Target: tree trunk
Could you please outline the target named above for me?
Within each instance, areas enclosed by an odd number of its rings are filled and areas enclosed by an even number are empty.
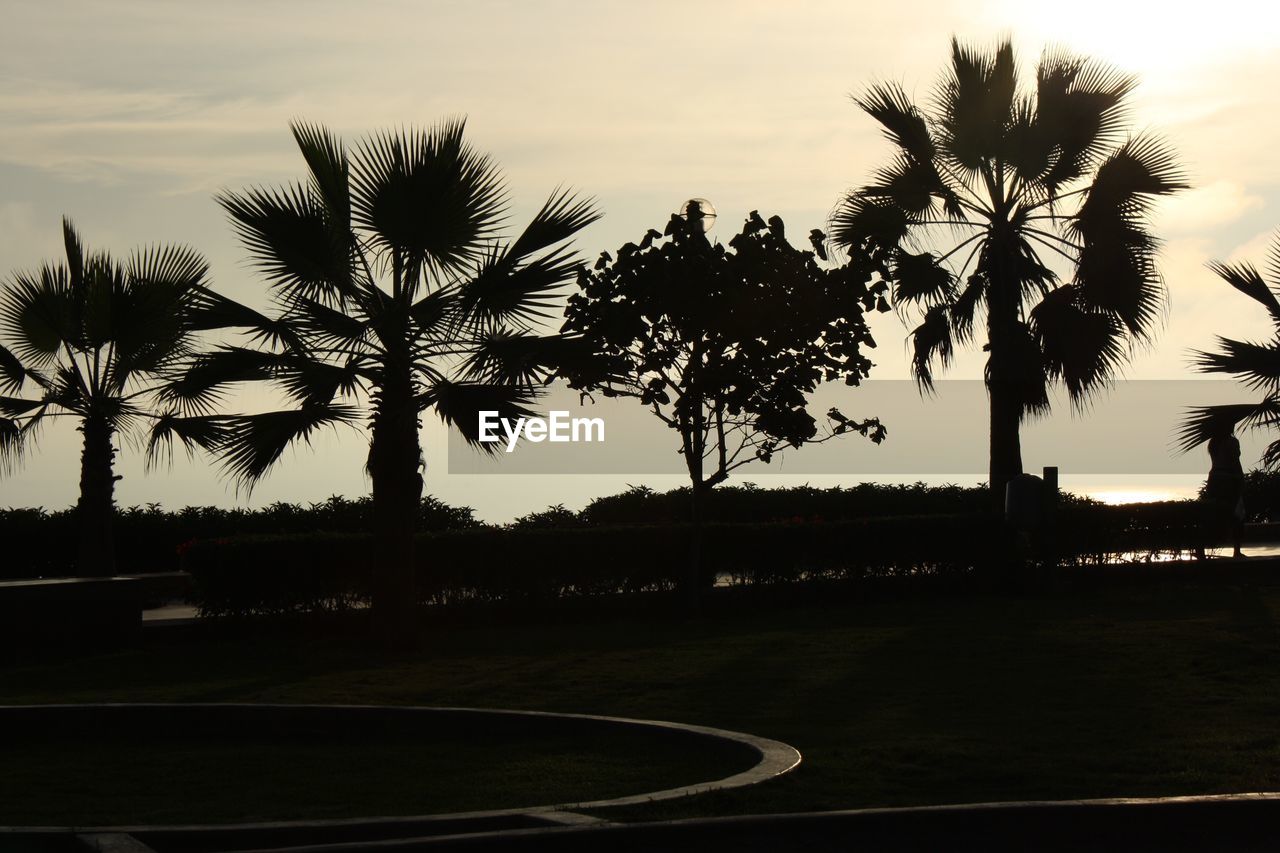
[[[371,477],[374,520],[371,619],[375,638],[388,650],[403,648],[411,642],[414,632],[414,617],[418,602],[415,574],[414,538],[423,485],[419,469],[421,454],[418,432],[417,410],[412,398],[412,384],[407,359],[400,365],[389,365],[376,403],[367,468]]]
[[[703,482],[694,482],[691,491],[691,532],[689,561],[686,580],[687,589],[685,596],[689,609],[693,612],[698,612],[702,609],[704,588],[702,555],[703,537],[703,507],[706,491]]]
[[[990,349],[987,367],[987,382],[990,410],[989,482],[993,510],[1003,512],[1006,486],[1009,481],[1023,471],[1020,444],[1020,427],[1022,412],[1022,390],[1018,383],[1019,370],[1010,360],[1016,356],[1013,346],[1019,319],[1020,293],[1014,266],[1012,238],[1003,234],[994,240],[988,307],[988,340]]]
[[[77,571],[81,576],[110,576],[115,574],[115,556],[112,526],[114,513],[114,478],[113,467],[115,453],[112,443],[114,431],[109,421],[99,416],[91,415],[84,420],[79,429],[83,436],[81,464],[80,493],[76,509],[79,532]]]
[[[993,509],[998,512],[1003,512],[1006,486],[1013,477],[1023,472],[1020,445],[1021,402],[1016,388],[1007,383],[993,380],[988,383],[990,399],[990,443],[989,476]]]

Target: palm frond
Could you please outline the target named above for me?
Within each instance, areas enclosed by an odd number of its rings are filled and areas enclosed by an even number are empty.
[[[441,324],[446,324],[457,317],[459,300],[457,290],[453,288],[438,288],[424,296],[412,305],[409,314],[418,331],[419,336],[437,337],[441,334],[447,335],[450,331],[440,329]]]
[[[455,120],[442,123],[427,131],[413,129],[375,135],[361,142],[352,169],[354,223],[372,234],[379,249],[388,253],[400,253],[411,268],[455,272],[474,260],[490,240],[506,209],[505,193],[497,167],[489,157],[478,153],[463,139],[465,121]],[[412,292],[417,284],[412,281],[407,289]]]
[[[165,465],[171,464],[175,442],[181,442],[189,457],[198,449],[214,454],[227,438],[234,416],[210,415],[184,416],[177,412],[165,412],[155,419],[149,432],[145,453],[145,466],[148,471],[153,470],[162,460]]]
[[[927,306],[950,301],[955,297],[955,277],[949,270],[939,264],[936,257],[927,251],[916,255],[900,249],[894,255],[892,270],[895,302],[920,302]]]
[[[506,251],[511,258],[522,259],[550,248],[571,238],[584,228],[603,217],[594,199],[579,199],[570,190],[557,190],[544,202],[543,206]]]
[[[985,303],[987,294],[987,285],[986,274],[980,272],[969,276],[964,287],[952,303],[950,311],[950,320],[955,340],[960,343],[967,343],[973,340],[977,317]]]
[[[1038,119],[1036,103],[1034,99],[1025,96],[1015,99],[1003,153],[1003,161],[1013,168],[1015,175],[1023,181],[1024,189],[1021,197],[1024,202],[1031,201],[1031,196],[1040,193],[1043,179],[1059,152],[1048,131]]]
[[[0,344],[0,390],[15,391],[20,390],[28,376],[28,372],[17,357],[8,349]]]
[[[312,345],[335,349],[343,353],[352,353],[375,349],[372,345],[371,324],[357,305],[349,303],[347,311],[338,310],[313,300],[299,298],[290,304],[290,320],[293,327]]]
[[[1072,228],[1084,238],[1097,236],[1096,232],[1120,222],[1132,225],[1147,212],[1156,199],[1188,188],[1189,184],[1173,149],[1161,139],[1150,135],[1141,134],[1129,140],[1099,164],[1083,201],[1072,222]]]
[[[272,346],[302,348],[304,343],[285,316],[272,318],[212,290],[202,287],[193,291],[187,309],[187,326],[194,331],[225,329],[241,329],[246,331],[251,341]]]
[[[1154,198],[1177,192],[1187,186],[1174,154],[1163,142],[1147,136],[1134,137],[1100,164],[1085,199],[1067,227],[1080,243],[1075,280],[1080,286],[1080,295],[1093,305],[1115,313],[1131,333],[1141,339],[1149,336],[1164,306],[1164,289],[1155,264],[1155,251],[1159,243],[1145,228],[1145,216]]]
[[[906,211],[884,198],[869,197],[856,190],[844,199],[833,214],[828,230],[834,243],[843,247],[866,247],[890,250],[896,248],[906,237],[913,220]]]
[[[23,361],[39,369],[47,366],[59,355],[64,345],[76,340],[78,315],[66,268],[46,265],[36,274],[18,273],[0,295],[0,327],[16,355]]]
[[[1231,374],[1244,381],[1247,388],[1280,395],[1280,349],[1275,343],[1263,344],[1240,341],[1219,336],[1217,340],[1219,348],[1217,352],[1194,351],[1192,363],[1199,371]]]
[[[540,336],[499,329],[492,331],[480,338],[462,366],[463,376],[475,381],[490,384],[517,385],[533,385],[548,381],[554,370],[560,366],[565,356],[575,351],[576,347],[572,340],[560,335]]]
[[[498,385],[474,382],[456,382],[447,380],[436,383],[418,398],[419,410],[433,409],[442,421],[458,430],[468,443],[488,452],[497,451],[497,444],[480,441],[479,426],[479,412],[496,412],[497,416],[511,420],[536,414],[529,406],[537,398],[534,389],[524,385]]]
[[[562,288],[574,279],[580,264],[578,256],[566,247],[521,263],[507,251],[494,247],[470,279],[461,284],[459,291],[459,310],[464,317],[483,323],[494,322],[528,324],[552,316]]]
[[[133,253],[125,268],[125,287],[117,298],[112,324],[115,347],[114,359],[110,367],[110,377],[114,387],[122,389],[134,374],[153,374],[170,366],[191,351],[191,309],[202,299],[208,270],[207,263],[199,254],[185,247],[158,246]]]
[[[251,489],[276,464],[283,453],[292,444],[300,440],[308,444],[315,432],[324,427],[358,422],[359,411],[353,407],[336,405],[307,405],[298,409],[228,417],[215,446],[223,469],[240,487]]]
[[[1051,195],[1064,185],[1082,176],[1095,165],[1102,152],[1118,144],[1126,119],[1125,100],[1136,85],[1136,77],[1104,64],[1083,59],[1060,50],[1050,50],[1045,53],[1038,66],[1035,123],[1038,134],[1052,152],[1052,162],[1042,174],[1041,181]]]
[[[898,158],[888,167],[876,172],[874,183],[862,188],[861,193],[868,198],[883,198],[907,213],[921,217],[934,209],[935,198],[945,198],[953,194],[942,179],[931,161],[917,161],[911,158],[903,156]]]
[[[0,416],[8,418],[18,418],[46,405],[46,401],[0,396]]]
[[[912,345],[912,365],[913,375],[920,390],[924,393],[933,392],[933,362],[936,358],[944,369],[949,366],[953,358],[954,350],[951,325],[945,305],[935,305],[926,312],[921,324],[911,331],[910,337]]]
[[[0,417],[0,475],[7,475],[13,471],[24,450],[24,431],[16,421],[10,418]]]
[[[74,319],[76,323],[75,334],[68,342],[74,350],[83,351],[99,350],[115,339],[117,332],[117,323],[124,314],[127,283],[125,270],[115,263],[113,259],[104,254],[95,254],[90,256],[85,265],[81,289],[72,289],[72,298],[75,309]]]
[[[1155,263],[1156,240],[1144,232],[1118,223],[1112,229],[1092,231],[1079,250],[1074,282],[1079,286],[1079,296],[1094,308],[1112,312],[1124,323],[1129,332],[1139,338],[1146,338],[1153,332],[1164,310],[1166,296],[1162,280]]]
[[[310,185],[315,196],[322,199],[334,237],[341,241],[349,231],[351,219],[350,167],[345,147],[329,130],[321,125],[296,121],[290,123],[290,129],[310,172]]]
[[[1011,122],[1016,101],[1016,70],[1011,41],[1005,39],[987,53],[952,38],[952,64],[936,95],[939,106],[940,148],[949,160],[970,174],[976,173],[986,162],[999,156],[1003,152],[1005,131]]]
[[[85,253],[82,241],[72,222],[68,217],[64,216],[62,220],[63,243],[67,262],[69,285],[73,290],[78,290],[82,287],[85,264]]]
[[[157,400],[162,404],[175,407],[184,415],[199,416],[211,415],[214,407],[222,400],[227,387],[236,383],[267,380],[275,376],[282,363],[289,356],[240,347],[222,346],[196,356],[156,391]]]
[[[1077,288],[1071,285],[1058,288],[1046,296],[1030,313],[1031,330],[1043,355],[1043,361],[1048,377],[1063,382],[1072,400],[1080,404],[1095,390],[1106,385],[1117,373],[1125,358],[1124,329],[1110,313],[1089,310],[1080,300]]]
[[[182,294],[199,287],[206,286],[209,268],[206,260],[196,251],[186,246],[158,245],[132,252],[124,268],[130,289],[162,288]]]
[[[252,188],[241,193],[223,192],[215,198],[227,213],[239,238],[254,260],[255,265],[270,282],[289,296],[299,295],[332,303],[353,296],[353,249],[342,225],[332,220],[324,201],[307,187],[292,184],[280,189]]]
[[[1176,449],[1180,452],[1186,452],[1218,435],[1243,427],[1247,429],[1256,429],[1280,426],[1280,398],[1270,396],[1255,404],[1233,404],[1190,408],[1176,431]]]
[[[925,117],[912,103],[901,85],[894,83],[882,83],[871,86],[865,93],[854,98],[856,104],[880,124],[886,137],[917,163],[929,162],[935,154],[935,146]]]
[[[275,377],[280,386],[295,400],[304,405],[330,404],[337,396],[353,396],[360,390],[365,374],[363,359],[352,357],[341,363],[315,360],[291,354],[281,359],[275,370]]]
[[[1046,363],[1040,346],[1028,324],[1020,322],[1014,326],[1006,348],[1003,376],[996,376],[992,360],[988,360],[985,375],[989,389],[995,382],[1003,382],[1006,388],[1015,392],[1020,405],[1022,418],[1047,414],[1050,409],[1049,388],[1051,369]]]
[[[1280,301],[1273,290],[1266,284],[1258,270],[1252,264],[1244,262],[1233,265],[1215,261],[1208,265],[1213,272],[1237,290],[1253,299],[1265,307],[1270,315],[1275,326],[1280,330]]]

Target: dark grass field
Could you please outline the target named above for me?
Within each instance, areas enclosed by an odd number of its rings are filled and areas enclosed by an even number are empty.
[[[90,737],[19,737],[2,741],[5,770],[0,776],[0,825],[116,825],[239,822],[427,814],[581,801],[620,796],[720,778],[750,766],[750,759],[710,747],[697,749],[650,735],[626,733],[453,733],[449,731],[364,735],[356,731],[334,736],[312,733],[280,737],[239,730],[213,737],[172,732],[121,735],[107,730]]]
[[[0,703],[119,701],[265,701],[493,706],[655,718],[741,730],[786,741],[803,751],[806,763],[793,775],[757,788],[609,812],[610,818],[629,819],[1026,799],[1137,796],[1280,790],[1280,590],[1274,587],[1210,582],[1168,583],[1082,594],[991,596],[717,612],[701,620],[664,617],[429,629],[424,650],[395,663],[382,663],[349,637],[266,635],[182,639],[151,631],[144,649],[0,669]],[[292,796],[313,798],[335,784],[323,767],[351,765],[354,753],[286,756],[300,768],[296,785],[253,789],[253,798],[274,797],[276,814],[295,813]],[[422,769],[407,761],[386,766],[386,791],[350,803],[347,812],[391,813],[420,800],[406,793],[422,782]],[[245,773],[216,767],[209,773],[210,813],[238,815]],[[528,796],[522,777],[496,769],[467,807],[510,805]],[[48,818],[73,817],[74,807],[49,791],[28,796],[26,809],[42,803]],[[460,802],[442,798],[441,812]]]

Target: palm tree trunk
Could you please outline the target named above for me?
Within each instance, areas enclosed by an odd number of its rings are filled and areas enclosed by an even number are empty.
[[[101,416],[89,415],[79,428],[83,436],[81,464],[80,493],[76,509],[79,532],[77,571],[81,576],[109,576],[115,574],[115,557],[112,525],[114,512],[114,479],[113,466],[115,453],[112,443],[114,431],[109,421]]]
[[[1012,255],[1013,249],[1001,247],[999,243],[1011,243],[1011,238],[993,240],[993,263],[989,294],[988,335],[990,350],[987,368],[987,384],[990,408],[989,482],[993,511],[1003,512],[1007,482],[1023,471],[1020,444],[1020,427],[1022,412],[1022,392],[1017,382],[1018,368],[1010,360],[1015,357],[1013,347],[1019,308],[1020,296]]]
[[[1020,447],[1021,402],[1016,390],[1006,382],[993,380],[988,383],[990,402],[990,440],[989,479],[993,508],[997,512],[1003,512],[1006,486],[1011,479],[1023,471]],[[994,347],[991,361],[995,362]]]
[[[412,398],[412,386],[407,359],[401,364],[388,365],[387,374],[377,399],[368,460],[368,470],[371,478],[374,515],[374,538],[372,577],[372,625],[375,636],[386,649],[403,648],[412,638],[417,600],[415,576],[414,537],[423,484],[419,469],[421,454],[418,432],[417,410]]]

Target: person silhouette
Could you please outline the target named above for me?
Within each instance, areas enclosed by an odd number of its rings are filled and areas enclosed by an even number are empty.
[[[1208,440],[1208,448],[1211,464],[1203,495],[1211,531],[1216,539],[1224,529],[1229,529],[1233,550],[1233,558],[1240,558],[1244,556],[1241,550],[1245,512],[1243,498],[1244,474],[1240,459],[1241,453],[1240,442],[1234,433],[1233,424],[1223,423]]]

